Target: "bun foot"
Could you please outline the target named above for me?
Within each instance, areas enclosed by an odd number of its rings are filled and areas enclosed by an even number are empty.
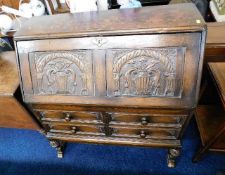
[[[167,160],[167,164],[169,168],[174,168],[176,165],[176,159],[180,154],[180,150],[178,149],[169,149],[168,151]]]
[[[59,158],[63,158],[63,152],[64,146],[64,142],[60,141],[52,140],[50,140],[50,145],[54,148],[56,149],[57,153],[57,157]]]

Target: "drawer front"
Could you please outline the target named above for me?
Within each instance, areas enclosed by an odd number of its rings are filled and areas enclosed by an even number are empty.
[[[102,117],[101,113],[97,112],[76,111],[51,111],[47,110],[49,111],[35,111],[35,112],[40,118],[42,122],[48,121],[51,122],[55,122],[72,123],[103,123],[102,121]]]
[[[70,123],[76,123],[103,124],[115,126],[119,126],[142,127],[153,127],[178,128],[182,127],[187,117],[187,115],[170,114],[161,114],[157,113],[147,114],[122,113],[108,112],[101,112],[73,111],[66,111],[46,110],[42,111],[36,110],[35,112],[42,122],[47,122]]]
[[[132,138],[149,139],[177,139],[178,135],[179,135],[180,129],[162,128],[149,128],[151,127],[137,128],[139,127],[133,128],[123,127],[113,126],[113,127],[101,125],[96,125],[80,124],[74,125],[63,124],[65,125],[59,124],[54,124],[50,123],[46,125],[49,127],[49,132],[52,133],[60,134],[79,135],[98,135],[110,137]]]
[[[145,126],[164,127],[182,127],[182,126],[184,123],[187,116],[183,115],[184,116],[175,114],[177,115],[169,114],[171,115],[165,114],[139,114],[117,113],[110,113],[111,119],[110,124],[113,125],[132,125]]]
[[[51,133],[60,134],[77,135],[100,135],[104,136],[105,134],[101,132],[101,126],[95,125],[96,126],[90,125],[62,125],[52,124],[48,124],[50,134]]]
[[[145,139],[177,139],[178,135],[179,135],[180,129],[176,129],[160,128],[149,128],[149,127],[133,129],[134,128],[120,127],[111,127],[112,136],[119,137],[129,137]]]

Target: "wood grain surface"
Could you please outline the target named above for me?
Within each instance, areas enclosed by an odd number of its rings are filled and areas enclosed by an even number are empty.
[[[8,52],[4,52],[0,54],[0,127],[13,128],[17,128],[32,129],[36,130],[40,129],[35,119],[32,118],[32,117],[23,105],[25,105],[21,102],[22,101],[17,99],[16,95],[16,91],[19,87],[19,78],[16,63],[16,56],[15,52],[12,51]]]

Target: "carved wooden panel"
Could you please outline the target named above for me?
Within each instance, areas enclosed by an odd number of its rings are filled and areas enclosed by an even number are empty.
[[[31,70],[33,89],[34,93],[40,95],[52,95],[56,94],[69,95],[85,95],[83,96],[93,95],[93,89],[92,66],[92,60],[91,51],[85,50],[79,50],[75,51],[70,51],[40,52],[30,53],[29,58]]]
[[[180,97],[182,92],[182,79],[183,75],[184,53],[185,49],[181,47],[171,47],[167,48],[159,48],[137,49],[133,50],[127,49],[117,49],[111,50],[107,52],[107,96],[134,96],[149,97],[153,96],[158,97]]]

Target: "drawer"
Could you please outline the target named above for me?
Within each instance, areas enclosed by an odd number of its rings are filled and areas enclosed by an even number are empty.
[[[102,117],[100,113],[99,112],[95,112],[77,111],[55,111],[48,110],[46,111],[35,111],[35,112],[40,118],[42,122],[48,121],[53,122],[59,122],[76,123],[102,123]]]
[[[77,135],[88,135],[86,136],[96,135],[112,137],[125,138],[130,138],[151,139],[177,139],[180,131],[180,129],[166,128],[154,128],[148,127],[140,128],[136,127],[136,128],[121,127],[113,126],[115,127],[110,127],[102,125],[92,125],[84,124],[72,125],[48,124],[50,133],[62,134]]]
[[[75,124],[77,123],[98,124],[106,124],[122,126],[128,126],[133,127],[137,126],[142,127],[146,126],[155,127],[164,127],[171,128],[169,127],[177,128],[181,128],[184,123],[186,119],[187,115],[169,114],[161,114],[157,113],[145,114],[125,113],[107,112],[93,112],[95,111],[90,112],[84,111],[64,111],[50,110],[47,110],[43,111],[36,111],[37,115],[40,116],[41,121],[43,122],[48,121],[46,122],[71,123]]]
[[[101,132],[101,126],[95,125],[87,125],[83,124],[77,125],[60,125],[52,124],[48,124],[50,134],[51,133],[59,134],[76,135],[95,135],[100,135],[104,136],[105,134]]]
[[[111,117],[110,125],[134,125],[145,126],[164,127],[182,127],[182,126],[184,123],[187,116],[183,115],[163,114],[139,114],[117,113],[109,113],[109,114]]]
[[[147,127],[143,128],[136,128],[120,127],[111,127],[110,129],[112,133],[112,136],[117,137],[129,137],[133,138],[150,139],[177,139],[180,131],[180,129],[159,128],[151,128]]]

